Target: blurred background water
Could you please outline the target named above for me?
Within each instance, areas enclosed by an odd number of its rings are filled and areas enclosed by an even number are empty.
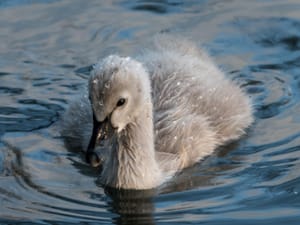
[[[0,213],[0,224],[185,224],[300,224],[300,22],[300,2],[296,0],[252,0],[208,0],[115,0],[111,1],[49,0],[0,0]],[[81,154],[67,151],[57,130],[60,117],[72,98],[80,93],[86,83],[89,67],[100,58],[112,53],[131,55],[141,50],[141,44],[156,34],[162,32],[178,33],[193,40],[199,45],[203,45],[229,77],[239,83],[253,99],[256,107],[256,122],[242,140],[220,149],[213,155],[202,162],[182,172],[161,188],[149,191],[119,191],[102,187],[97,181],[97,171],[85,165]]]

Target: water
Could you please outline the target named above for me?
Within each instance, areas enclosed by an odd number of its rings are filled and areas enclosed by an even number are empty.
[[[219,0],[183,1],[179,0],[161,1],[130,1],[120,0],[110,1],[48,0],[40,1],[16,0],[10,1],[0,0],[0,126],[0,224],[7,224],[152,224],[300,224],[300,69],[300,4],[298,0],[275,1]],[[148,191],[120,191],[104,188],[97,182],[97,171],[83,164],[83,156],[75,152],[67,151],[57,131],[60,116],[72,98],[81,91],[86,82],[90,65],[110,53],[130,55],[140,50],[140,44],[158,32],[176,32],[202,43],[226,73],[246,90],[256,105],[256,122],[243,139],[221,149],[201,163],[185,170],[160,189]]]

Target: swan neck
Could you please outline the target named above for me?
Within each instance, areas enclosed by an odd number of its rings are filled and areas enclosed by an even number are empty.
[[[134,189],[149,189],[159,185],[161,181],[161,172],[155,157],[154,140],[153,127],[152,108],[152,104],[144,108],[144,112],[141,112],[140,114],[132,123],[128,124],[124,130],[118,134],[118,145],[111,154],[111,159],[109,163],[104,171],[106,178],[105,184],[112,186],[119,188]]]

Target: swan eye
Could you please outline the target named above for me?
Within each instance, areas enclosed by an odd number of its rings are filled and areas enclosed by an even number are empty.
[[[125,104],[126,103],[126,99],[124,98],[120,98],[117,103],[117,107],[119,107]]]

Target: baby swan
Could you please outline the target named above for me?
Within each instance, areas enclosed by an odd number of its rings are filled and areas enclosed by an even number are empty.
[[[62,133],[70,147],[80,148],[86,151],[87,159],[91,164],[102,164],[102,172],[99,179],[105,185],[117,188],[134,189],[148,189],[158,186],[177,171],[189,166],[212,153],[215,148],[238,138],[242,135],[247,127],[253,122],[251,102],[241,89],[230,81],[224,75],[204,52],[196,48],[193,44],[183,40],[174,38],[163,38],[156,40],[153,47],[136,60],[131,58],[114,55],[109,56],[95,65],[88,83],[88,96],[72,104],[66,113]]]

